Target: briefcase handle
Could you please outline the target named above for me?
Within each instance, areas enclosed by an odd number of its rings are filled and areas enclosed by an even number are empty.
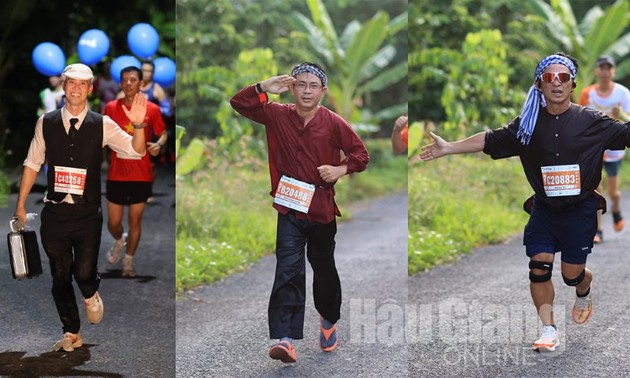
[[[13,216],[10,222],[10,228],[12,232],[17,232],[24,231],[26,227],[26,224],[22,223],[17,216]],[[36,213],[28,213],[27,212],[26,217],[27,222],[32,221],[36,218],[38,214]]]
[[[22,222],[21,223],[17,217],[13,217],[10,222],[10,226],[11,232],[19,232],[23,230],[24,230],[24,225]]]

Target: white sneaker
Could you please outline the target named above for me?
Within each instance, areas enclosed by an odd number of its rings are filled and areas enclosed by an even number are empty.
[[[123,262],[122,277],[135,277],[136,275],[133,264],[133,257],[131,256],[125,255]]]
[[[555,327],[551,325],[546,325],[548,326],[543,326],[542,334],[538,340],[533,343],[532,348],[541,352],[553,352],[558,347],[560,343],[559,338],[559,333]]]
[[[55,343],[53,347],[53,351],[57,351],[61,349],[67,352],[71,352],[75,350],[74,349],[82,346],[82,337],[80,333],[74,334],[67,331],[60,340]]]
[[[123,232],[122,238],[115,241],[115,242],[111,249],[108,251],[106,256],[107,260],[111,265],[116,264],[120,260],[122,252],[127,243],[127,238],[128,234]]]
[[[84,300],[88,321],[93,324],[97,324],[100,323],[103,317],[104,309],[103,301],[97,291],[92,297]]]

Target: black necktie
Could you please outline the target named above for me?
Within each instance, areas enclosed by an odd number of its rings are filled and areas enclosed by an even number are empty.
[[[76,125],[79,120],[78,118],[72,118],[69,120],[71,126],[69,131],[69,135],[72,141],[73,139],[74,141],[74,137],[77,131]]]

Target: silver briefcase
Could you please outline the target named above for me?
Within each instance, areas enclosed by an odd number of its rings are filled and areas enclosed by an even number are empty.
[[[10,223],[11,232],[8,233],[7,237],[10,260],[13,276],[16,279],[31,278],[40,275],[42,271],[41,261],[39,253],[39,249],[35,231],[25,230],[19,226],[17,219],[12,219]]]

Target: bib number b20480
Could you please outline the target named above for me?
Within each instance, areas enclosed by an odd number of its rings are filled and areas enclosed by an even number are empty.
[[[275,194],[274,203],[276,203],[286,207],[303,213],[307,213],[315,191],[315,185],[310,184],[287,176],[282,176],[281,180],[280,180]]]

